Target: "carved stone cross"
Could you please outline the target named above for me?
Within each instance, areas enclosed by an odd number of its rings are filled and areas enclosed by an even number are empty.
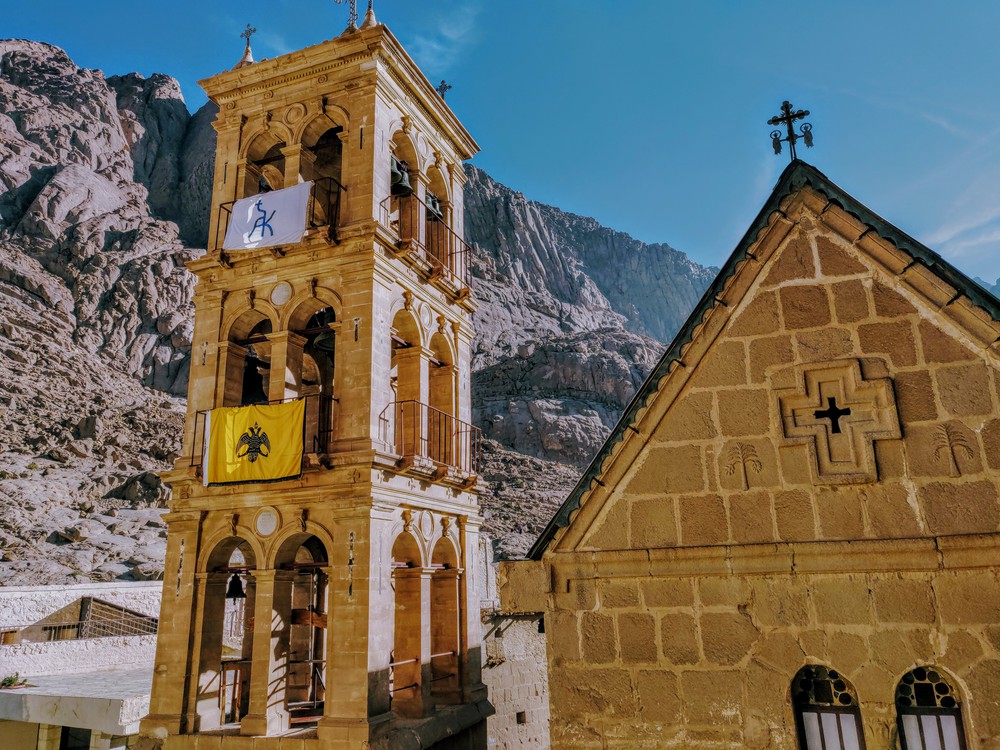
[[[865,380],[857,360],[844,361],[809,365],[800,369],[801,387],[779,392],[778,401],[783,432],[787,443],[807,444],[814,478],[817,483],[860,483],[877,481],[878,475],[873,443],[877,439],[899,439],[902,435],[891,380],[887,378]]]

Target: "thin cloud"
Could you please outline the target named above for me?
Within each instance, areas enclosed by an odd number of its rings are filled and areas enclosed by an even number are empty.
[[[433,28],[414,36],[407,45],[413,58],[420,67],[432,75],[445,75],[453,69],[476,38],[475,32],[476,24],[482,5],[478,2],[469,2],[445,12],[439,12],[432,21]]]

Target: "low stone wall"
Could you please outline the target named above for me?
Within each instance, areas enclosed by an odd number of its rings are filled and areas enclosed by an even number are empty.
[[[147,664],[152,668],[155,654],[156,635],[45,642],[24,642],[16,645],[0,646],[0,677],[16,673],[23,675],[41,675],[85,672],[113,667],[125,668]]]
[[[159,617],[162,581],[144,582],[97,583],[61,586],[18,587],[0,587],[0,630],[7,628],[20,628],[36,622],[84,597],[91,597],[155,617]]]

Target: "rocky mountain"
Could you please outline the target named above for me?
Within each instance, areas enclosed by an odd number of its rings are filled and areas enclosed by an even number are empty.
[[[996,279],[996,283],[991,283],[979,277],[975,277],[975,281],[1000,299],[1000,278]]]
[[[0,585],[114,578],[152,578],[162,574],[164,531],[160,518],[170,492],[157,477],[179,450],[190,348],[193,280],[183,263],[198,256],[207,231],[215,137],[212,104],[190,116],[176,81],[166,76],[112,76],[80,68],[60,49],[27,40],[0,40],[0,375],[6,387],[0,392]],[[469,166],[466,223],[474,254],[475,291],[480,303],[474,377],[474,412],[488,439],[484,457],[483,508],[505,554],[519,554],[531,542],[635,391],[670,336],[713,275],[666,245],[646,245],[587,219],[530,201]]]

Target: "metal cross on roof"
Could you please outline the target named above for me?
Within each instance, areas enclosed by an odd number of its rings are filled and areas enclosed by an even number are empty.
[[[810,123],[804,123],[799,127],[800,132],[796,133],[793,126],[794,122],[805,118],[811,113],[807,110],[801,110],[793,111],[791,104],[786,99],[781,106],[781,115],[770,118],[767,122],[771,127],[785,125],[787,130],[787,136],[783,138],[781,131],[777,129],[771,132],[772,145],[775,154],[780,154],[782,149],[781,144],[783,140],[789,144],[790,155],[792,162],[797,158],[795,144],[801,137],[807,148],[811,148],[813,144],[812,127]]]
[[[257,29],[253,27],[248,23],[246,27],[245,31],[240,34],[240,37],[245,39],[248,47],[250,43],[250,39],[257,31]]]
[[[442,79],[440,83],[436,88],[436,90],[443,99],[444,99],[447,92],[453,88],[453,86],[449,84],[444,80]]]
[[[357,30],[358,13],[357,10],[357,0],[334,0],[335,3],[340,4],[348,3],[349,7],[349,17],[347,30]]]

